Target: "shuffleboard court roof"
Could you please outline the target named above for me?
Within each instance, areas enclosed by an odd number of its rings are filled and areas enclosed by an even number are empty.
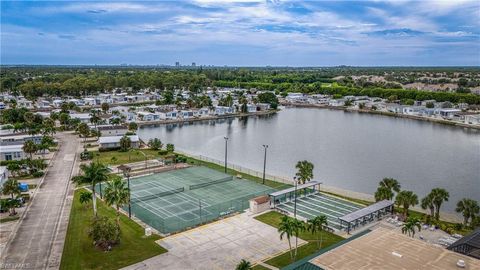
[[[295,191],[295,187],[291,187],[286,189],[274,192],[269,194],[269,196],[275,197]],[[321,182],[313,180],[307,183],[301,185],[297,185],[297,187],[296,189],[298,190],[321,184]]]
[[[343,216],[339,218],[341,220],[347,222],[351,222],[358,219],[385,208],[393,205],[393,201],[385,200],[383,200],[376,203],[366,207],[353,212]]]

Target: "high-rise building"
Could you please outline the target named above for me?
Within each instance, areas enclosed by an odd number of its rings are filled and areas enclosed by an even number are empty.
[[[196,63],[194,62],[192,62],[192,67],[195,67],[196,65]]]
[[[178,67],[180,66],[180,62],[176,61],[178,62],[175,62],[175,66]]]

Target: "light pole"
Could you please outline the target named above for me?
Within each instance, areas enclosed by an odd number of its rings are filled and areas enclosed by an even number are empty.
[[[227,144],[229,138],[228,137],[224,137],[225,141],[225,167],[224,172],[227,173],[227,153],[228,149]]]
[[[265,185],[265,177],[266,161],[267,151],[268,145],[263,144],[265,145],[263,145],[264,149],[264,160],[263,173],[262,184]]]
[[[294,191],[294,218],[296,218],[296,210],[297,194],[297,182],[296,177],[292,178],[294,179],[294,188],[295,186]]]
[[[131,198],[130,181],[130,168],[125,168],[123,172],[124,176],[127,177],[127,185],[129,192],[129,196],[128,209],[128,213],[130,220],[131,218]]]

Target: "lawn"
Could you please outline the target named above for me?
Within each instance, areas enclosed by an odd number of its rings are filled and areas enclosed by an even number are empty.
[[[144,229],[133,221],[129,220],[126,216],[122,215],[120,219],[121,235],[121,240],[120,244],[114,247],[112,251],[108,252],[101,251],[93,246],[92,241],[88,236],[88,231],[93,213],[91,206],[87,208],[79,203],[79,195],[81,188],[75,192],[63,253],[60,269],[70,270],[75,269],[118,269],[141,261],[168,251],[163,248],[154,242],[161,237],[157,235],[153,235],[149,237],[144,237]],[[98,214],[104,216],[115,218],[115,212],[113,208],[107,206],[102,202],[97,199],[98,207]]]
[[[300,233],[299,237],[309,243],[299,247],[297,253],[297,260],[299,260],[318,251],[317,240],[317,234],[312,235],[310,232],[305,231]],[[276,228],[279,226],[281,219],[284,215],[277,212],[272,211],[256,217],[254,218],[260,221],[272,226]],[[290,254],[288,251],[265,262],[270,265],[280,268],[284,267],[292,263],[290,258]],[[344,238],[329,232],[323,232],[322,248],[324,248],[339,242],[344,239]]]
[[[146,155],[148,159],[153,159],[161,157],[158,150],[146,149],[134,149],[128,152],[114,151],[108,151],[104,152],[94,151],[93,154],[93,161],[99,161],[105,164],[114,165],[137,162],[145,160],[145,156],[140,152],[142,152]],[[113,156],[115,158],[112,160]]]
[[[206,167],[222,172],[224,172],[224,166],[223,166],[213,163],[200,160],[190,157],[186,156],[187,160],[187,163],[192,164],[198,165]],[[256,182],[261,184],[262,182],[262,178],[257,177],[228,168],[227,169],[227,174],[234,175],[234,176],[241,175],[243,179],[245,179]],[[270,187],[278,189],[282,189],[290,187],[292,185],[286,185],[288,184],[281,183],[266,179],[264,184]]]

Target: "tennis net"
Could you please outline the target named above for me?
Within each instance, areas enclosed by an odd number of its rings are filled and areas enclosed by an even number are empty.
[[[183,187],[175,189],[166,191],[165,191],[158,193],[145,196],[141,197],[131,198],[131,203],[136,203],[144,201],[146,201],[154,199],[161,197],[170,195],[184,191],[184,187]]]
[[[206,187],[208,186],[217,184],[226,182],[231,181],[233,180],[233,176],[229,176],[221,179],[209,182],[192,185],[189,186],[190,191],[191,190]]]

